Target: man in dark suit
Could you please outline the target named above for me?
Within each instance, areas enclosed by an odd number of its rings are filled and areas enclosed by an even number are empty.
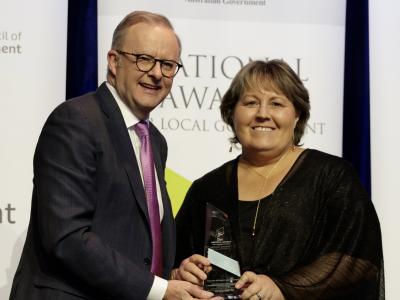
[[[146,12],[133,12],[124,18],[114,31],[112,48],[108,53],[108,67],[107,82],[102,84],[97,91],[65,102],[55,109],[46,121],[37,145],[34,158],[34,185],[29,229],[21,260],[14,278],[10,300],[33,300],[112,299],[120,300],[147,299],[176,299],[206,298],[212,295],[187,282],[176,280],[169,280],[175,253],[175,227],[164,179],[164,172],[167,155],[167,145],[163,136],[148,120],[150,112],[169,94],[174,77],[179,70],[180,42],[169,21],[163,16]],[[139,122],[148,126],[154,165],[150,167],[155,171],[155,197],[157,205],[158,226],[161,231],[161,240],[155,240],[148,210],[150,206],[148,197],[141,150],[142,142],[135,128]],[[155,249],[160,252],[158,271],[153,271]]]

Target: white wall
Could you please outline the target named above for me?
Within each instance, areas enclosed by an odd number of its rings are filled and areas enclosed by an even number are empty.
[[[399,94],[400,80],[400,2],[396,0],[369,0],[370,20],[370,72],[371,94],[371,148],[372,164],[371,168],[372,178],[372,197],[379,215],[383,234],[384,256],[385,262],[386,300],[400,300],[400,286],[399,282],[400,276],[400,189],[399,183],[400,177],[399,173],[400,167],[400,98]]]

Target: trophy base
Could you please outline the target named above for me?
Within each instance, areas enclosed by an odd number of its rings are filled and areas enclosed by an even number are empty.
[[[215,280],[207,280],[205,284],[204,289],[208,291],[213,292],[215,296],[223,297],[225,299],[233,300],[240,299],[240,294],[238,290],[234,287],[237,280],[231,281],[221,280],[217,280],[213,279]]]

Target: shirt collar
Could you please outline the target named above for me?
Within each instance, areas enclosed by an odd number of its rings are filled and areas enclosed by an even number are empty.
[[[117,104],[120,110],[127,128],[130,128],[135,125],[141,121],[140,119],[136,117],[127,105],[119,96],[115,88],[108,82],[106,82],[106,85],[110,91],[116,101]],[[146,120],[144,120],[148,125],[149,121],[147,118]]]

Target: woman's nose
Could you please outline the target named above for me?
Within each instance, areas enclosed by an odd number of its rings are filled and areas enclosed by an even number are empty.
[[[268,105],[269,104],[265,102],[261,102],[256,116],[259,118],[269,118],[270,116],[270,109]]]

